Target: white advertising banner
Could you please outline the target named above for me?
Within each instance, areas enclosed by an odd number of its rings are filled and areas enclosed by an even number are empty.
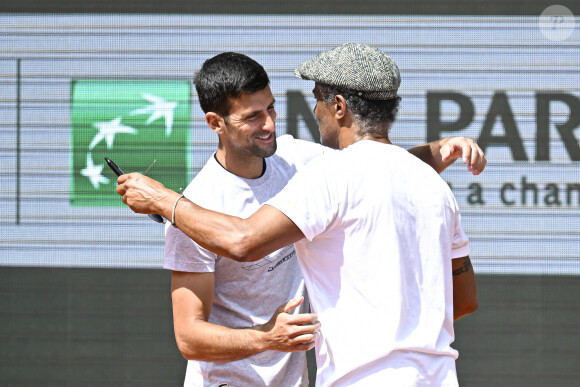
[[[0,246],[0,266],[126,267],[161,268],[163,259],[164,227],[132,212],[114,198],[114,175],[103,166],[103,155],[114,155],[125,171],[143,171],[156,159],[152,175],[177,190],[196,174],[217,147],[217,137],[207,127],[190,80],[203,61],[223,51],[241,52],[257,60],[268,72],[276,101],[278,136],[287,132],[306,139],[316,139],[317,129],[313,116],[312,82],[295,78],[292,69],[320,52],[349,41],[371,44],[389,53],[401,69],[401,110],[391,133],[392,142],[406,148],[446,136],[473,137],[484,150],[489,160],[485,173],[473,177],[459,161],[441,175],[451,186],[462,210],[463,225],[471,241],[471,255],[477,274],[580,274],[580,18],[549,9],[538,17],[394,16],[78,15],[0,15]],[[171,106],[171,121],[154,106]],[[115,136],[102,131],[115,126]]]

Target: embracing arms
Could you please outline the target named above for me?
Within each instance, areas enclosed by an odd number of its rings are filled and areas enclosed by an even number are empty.
[[[174,219],[176,225],[182,232],[195,241],[201,246],[217,254],[240,262],[255,261],[267,255],[272,252],[297,241],[304,237],[299,228],[280,211],[270,206],[263,206],[249,218],[245,219],[212,211],[199,206],[177,193],[164,187],[161,183],[138,173],[130,173],[119,177],[117,191],[123,198],[123,202],[131,207],[134,212],[141,213],[156,213],[169,220]]]
[[[487,160],[482,150],[472,139],[461,137],[451,137],[425,144],[409,149],[409,152],[431,166],[439,173],[443,172],[445,169],[459,158],[461,158],[464,164],[467,164],[467,169],[474,175],[480,174],[486,166]]]
[[[156,213],[170,220],[175,219],[177,226],[187,235],[197,241],[203,241],[200,245],[223,256],[239,261],[254,261],[277,249],[302,239],[303,235],[296,225],[281,212],[270,206],[263,206],[247,220],[203,209],[185,198],[178,201],[180,195],[166,188],[160,183],[137,173],[119,176],[117,191],[123,198],[123,202],[129,205],[133,211],[140,213]],[[486,161],[480,148],[471,140],[459,137],[439,141],[421,146],[410,152],[427,161],[436,169],[444,169],[453,160],[459,157],[468,161],[473,173],[479,172],[485,168]]]
[[[175,336],[179,350],[186,359],[193,360],[216,362],[223,362],[239,360],[266,350],[274,350],[286,352],[304,351],[313,347],[320,325],[315,314],[289,314],[303,302],[303,298],[291,300],[277,309],[270,320],[265,324],[256,327],[236,329],[213,324],[208,321],[214,294],[214,273],[193,273],[173,271],[172,276],[172,296]]]

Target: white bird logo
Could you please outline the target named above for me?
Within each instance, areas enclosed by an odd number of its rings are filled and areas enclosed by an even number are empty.
[[[89,146],[89,149],[93,149],[96,145],[104,139],[106,140],[108,150],[112,147],[115,135],[121,133],[131,134],[135,134],[138,132],[133,127],[121,124],[122,117],[118,117],[108,122],[97,122],[93,124],[99,131],[95,136]]]
[[[95,189],[99,189],[100,184],[109,184],[109,179],[101,174],[104,165],[94,165],[91,153],[88,153],[86,157],[86,168],[82,169],[81,172],[82,175],[89,178],[92,184]]]
[[[174,115],[174,111],[178,104],[177,102],[173,102],[167,101],[160,97],[143,92],[142,97],[153,104],[139,109],[134,110],[130,113],[131,115],[144,114],[151,114],[145,123],[148,124],[158,119],[163,117],[165,120],[166,137],[171,136]]]

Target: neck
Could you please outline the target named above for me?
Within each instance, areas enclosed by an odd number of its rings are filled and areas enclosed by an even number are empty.
[[[387,144],[391,144],[390,140],[386,137],[379,137],[375,135],[369,134],[360,134],[357,126],[352,126],[350,127],[341,127],[339,135],[339,149],[343,149],[347,147],[352,144],[362,140],[368,140],[375,141]]]
[[[222,148],[218,148],[216,154],[216,158],[220,165],[231,173],[243,178],[250,179],[259,178],[263,174],[265,166],[265,159],[249,154],[243,156],[237,155],[235,158],[233,155],[229,154]]]
[[[370,134],[365,134],[367,135],[360,136],[360,138],[356,141],[365,140],[369,140],[383,143],[387,144],[391,144],[390,140],[387,138],[380,137],[376,137]]]

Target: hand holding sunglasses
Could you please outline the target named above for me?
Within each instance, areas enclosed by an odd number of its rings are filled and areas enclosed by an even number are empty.
[[[104,158],[107,163],[107,164],[117,176],[121,176],[125,173],[111,160],[105,156]],[[165,223],[165,219],[161,216],[156,214],[148,214],[149,218],[158,223]]]

